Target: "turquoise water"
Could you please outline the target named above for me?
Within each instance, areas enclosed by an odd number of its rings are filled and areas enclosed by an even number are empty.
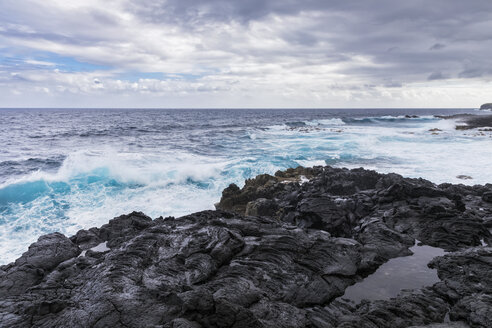
[[[455,131],[455,121],[438,119],[432,115],[478,112],[470,109],[337,109],[325,110],[303,109],[168,110],[120,109],[0,109],[0,232],[0,263],[7,263],[15,259],[40,235],[55,231],[70,235],[82,228],[102,225],[115,216],[135,210],[144,212],[153,217],[172,215],[176,216],[211,208],[220,199],[221,191],[230,183],[243,184],[244,180],[261,173],[271,173],[288,167],[322,165],[371,168],[383,172],[396,172],[408,177],[423,177],[434,181],[472,184],[492,182],[492,171],[483,169],[489,167],[492,156],[492,140],[490,132]],[[459,180],[458,175],[472,176],[472,180]],[[404,115],[419,115],[409,119]]]

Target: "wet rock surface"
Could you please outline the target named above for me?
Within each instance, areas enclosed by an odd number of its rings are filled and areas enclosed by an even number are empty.
[[[326,167],[292,169],[248,180],[243,188],[233,185],[225,189],[216,211],[205,211],[178,218],[151,218],[136,212],[118,217],[101,227],[81,231],[69,238],[57,233],[44,236],[15,262],[0,268],[0,327],[447,327],[492,327],[492,254],[490,229],[492,225],[492,186],[436,185],[423,179],[407,179],[395,174],[383,174],[361,169],[349,170]],[[433,259],[429,265],[437,271],[441,282],[416,290],[402,291],[396,298],[352,303],[340,298],[347,287],[363,279],[391,258],[409,255],[416,239],[425,245],[443,248],[450,253]]]

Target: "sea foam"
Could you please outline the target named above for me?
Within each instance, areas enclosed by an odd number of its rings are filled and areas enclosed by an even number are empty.
[[[242,186],[245,179],[264,173],[274,174],[278,170],[299,166],[330,165],[349,168],[362,167],[374,169],[380,172],[395,172],[408,177],[422,177],[437,183],[446,182],[470,184],[492,183],[492,171],[488,169],[492,152],[491,132],[457,131],[453,120],[440,119],[430,115],[409,118],[404,115],[381,110],[383,115],[364,115],[364,110],[358,114],[323,117],[324,111],[245,111],[174,112],[158,111],[141,112],[120,110],[101,115],[93,111],[63,112],[40,112],[44,128],[37,125],[31,129],[36,138],[30,138],[21,131],[30,129],[23,125],[22,112],[12,112],[13,120],[5,119],[0,122],[14,128],[9,136],[0,134],[6,146],[2,149],[0,196],[0,263],[7,263],[15,259],[42,234],[57,231],[70,235],[80,229],[100,226],[113,217],[136,210],[151,216],[179,216],[206,209],[213,209],[223,190],[232,182]],[[473,177],[468,180],[460,180],[461,175]]]

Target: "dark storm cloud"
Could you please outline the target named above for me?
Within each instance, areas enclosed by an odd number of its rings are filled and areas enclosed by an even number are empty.
[[[179,0],[159,1],[133,1],[130,7],[142,20],[155,22],[171,22],[189,30],[200,30],[206,23],[219,22],[236,22],[247,25],[273,15],[281,17],[300,15],[307,12],[319,13],[319,17],[311,22],[306,22],[306,29],[282,31],[278,36],[294,47],[304,46],[304,50],[292,49],[291,56],[309,57],[326,52],[338,52],[342,57],[358,55],[367,56],[376,63],[384,65],[384,68],[351,67],[342,71],[351,74],[359,73],[372,75],[376,79],[394,76],[403,80],[426,80],[430,71],[449,71],[453,77],[481,76],[490,72],[491,64],[489,50],[492,45],[492,0],[473,0],[469,1],[453,0],[376,1],[366,0],[344,1],[311,0],[303,1],[281,0],[274,1]],[[257,54],[250,52],[254,56],[276,56],[274,52]],[[467,69],[465,61],[475,61],[475,67]],[[335,60],[332,53],[330,60]]]
[[[430,74],[427,79],[430,81],[435,80],[441,80],[446,79],[446,76],[441,72],[434,72]]]
[[[129,8],[141,12],[147,17],[157,21],[162,20],[174,19],[181,21],[195,21],[199,19],[232,20],[244,22],[261,19],[265,16],[270,14],[283,15],[296,15],[304,11],[325,11],[347,13],[363,20],[363,16],[370,18],[376,18],[379,23],[407,20],[418,20],[439,19],[441,24],[443,19],[466,19],[469,14],[478,14],[487,15],[486,11],[491,9],[489,0],[482,0],[461,1],[453,0],[415,0],[411,1],[377,0],[354,0],[350,1],[330,0],[306,0],[302,1],[292,0],[251,0],[247,1],[237,0],[174,0],[163,1],[141,0],[133,0]]]
[[[11,56],[20,58],[20,65],[1,64],[2,71],[32,71],[33,80],[58,79],[56,83],[78,87],[88,84],[94,85],[92,76],[63,77],[61,73],[49,75],[42,70],[55,67],[45,65],[42,58],[29,57],[26,53],[40,51],[74,59],[79,62],[114,68],[115,74],[107,73],[98,85],[108,90],[112,87],[139,91],[140,85],[132,85],[141,78],[128,79],[126,84],[115,83],[124,72],[149,73],[180,74],[183,78],[170,83],[155,82],[144,82],[169,91],[186,92],[216,83],[209,88],[232,89],[242,94],[255,93],[256,88],[269,87],[303,95],[314,90],[320,98],[331,91],[349,97],[341,91],[388,89],[396,93],[397,89],[406,90],[414,83],[441,86],[451,80],[455,83],[468,83],[472,79],[480,82],[492,80],[492,63],[490,52],[492,45],[492,0],[416,0],[406,1],[384,0],[303,0],[239,0],[125,0],[68,2],[48,0],[26,0],[22,5],[16,0],[0,1],[0,48],[13,50]],[[185,77],[195,75],[201,78],[190,79]]]
[[[439,50],[445,48],[445,45],[438,43],[435,44],[428,49],[430,50]]]
[[[375,63],[384,65],[385,68],[350,67],[342,72],[350,73],[373,74],[376,79],[402,75],[402,79],[426,79],[429,71],[449,71],[456,77],[480,76],[489,72],[491,67],[488,51],[492,45],[492,2],[488,0],[430,0],[398,1],[390,0],[354,0],[350,1],[316,0],[295,1],[291,0],[248,0],[170,0],[166,1],[144,0],[131,0],[125,4],[126,11],[133,13],[143,22],[173,24],[190,33],[198,35],[215,23],[243,23],[245,31],[251,23],[263,21],[272,16],[283,17],[302,16],[303,13],[316,13],[297,29],[286,28],[275,33],[271,38],[279,38],[293,46],[287,55],[284,49],[272,49],[266,51],[244,48],[239,49],[232,39],[220,45],[224,50],[246,56],[261,57],[261,62],[273,60],[281,53],[289,56],[303,58],[307,61],[325,55],[330,63],[335,63],[338,59],[343,62],[350,56],[366,56]],[[72,33],[64,33],[63,27],[76,22],[70,21],[61,23],[58,30],[56,23],[46,23],[50,31],[39,30],[27,32],[4,28],[1,34],[25,39],[35,38],[68,44],[85,44],[101,42],[105,37],[104,31],[83,32],[84,26]],[[91,8],[81,13],[91,23],[106,26],[117,26],[119,19],[98,8]],[[25,21],[46,19],[37,13],[22,12],[14,8]],[[474,62],[474,67],[465,67],[465,60]],[[7,1],[7,9],[13,10],[13,1]],[[8,21],[12,18],[4,14],[2,18]]]

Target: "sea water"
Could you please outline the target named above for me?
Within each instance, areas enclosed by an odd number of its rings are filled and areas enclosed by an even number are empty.
[[[362,167],[384,172],[395,172],[407,177],[422,177],[437,183],[447,182],[470,184],[482,184],[492,182],[490,163],[492,156],[492,132],[455,129],[456,121],[437,118],[433,115],[450,115],[458,113],[482,113],[471,109],[187,109],[0,109],[0,264],[8,263],[19,256],[42,234],[58,231],[70,236],[80,229],[100,226],[113,217],[136,210],[151,216],[179,216],[201,210],[212,209],[221,196],[221,191],[231,183],[242,185],[245,179],[261,174],[298,166],[328,165],[353,168]],[[460,175],[472,177],[467,180],[458,179]]]
[[[434,257],[445,255],[445,251],[440,248],[423,245],[416,245],[410,248],[413,254],[409,256],[400,257],[391,259],[383,264],[373,273],[364,279],[351,286],[346,289],[344,294],[341,298],[357,303],[363,300],[383,300],[396,297],[401,291],[406,289],[410,290],[432,285],[440,280],[437,274],[437,270],[429,268],[427,265]]]

